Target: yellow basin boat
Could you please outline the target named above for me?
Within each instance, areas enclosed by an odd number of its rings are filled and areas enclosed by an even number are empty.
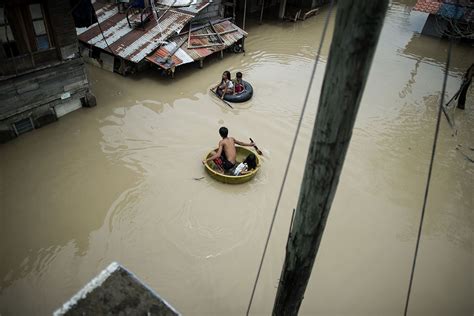
[[[244,183],[252,179],[256,174],[260,168],[260,160],[257,154],[251,150],[245,147],[236,146],[237,155],[236,159],[237,163],[244,161],[246,157],[250,154],[254,154],[256,158],[257,167],[246,174],[237,176],[229,175],[224,174],[218,171],[218,169],[216,165],[213,161],[209,161],[204,165],[206,170],[212,178],[218,181],[229,184],[239,184]],[[210,158],[215,150],[213,150],[205,156],[205,159]]]

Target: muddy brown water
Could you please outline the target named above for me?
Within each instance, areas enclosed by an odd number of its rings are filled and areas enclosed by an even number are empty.
[[[0,315],[49,315],[113,260],[122,263],[185,315],[241,315],[245,313],[303,101],[324,20],[324,13],[302,23],[267,22],[250,26],[246,56],[227,54],[223,60],[207,60],[203,70],[192,67],[177,71],[176,80],[163,79],[154,70],[126,78],[91,67],[86,68],[99,105],[95,108],[78,110],[47,126],[0,146],[0,241]],[[393,2],[388,12],[323,240],[301,310],[300,315],[401,315],[403,311],[426,180],[447,49],[447,42],[419,35],[424,14],[409,11],[414,1]],[[473,234],[473,166],[455,148],[460,144],[473,157],[474,93],[471,87],[465,112],[451,109],[459,133],[454,137],[444,118],[442,122],[410,306],[410,315],[472,315],[474,307]],[[326,40],[324,48],[263,269],[250,315],[270,315],[281,269],[291,213],[297,198],[330,42]],[[264,152],[263,167],[253,182],[233,187],[216,182],[206,175],[199,161],[218,141],[217,129],[225,124],[233,137],[246,141],[251,136]],[[254,99],[231,110],[207,92],[223,70],[242,71],[255,88]],[[453,49],[447,92],[449,98],[457,91],[463,71],[473,62],[473,48],[457,44]]]

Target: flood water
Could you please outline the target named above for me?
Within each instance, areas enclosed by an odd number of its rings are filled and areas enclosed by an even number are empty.
[[[227,54],[223,60],[206,60],[203,70],[195,66],[179,69],[174,80],[163,78],[154,70],[126,78],[88,66],[88,75],[99,105],[92,109],[80,109],[47,126],[0,146],[0,315],[49,315],[112,261],[119,261],[185,315],[244,315],[248,303],[297,124],[324,21],[324,13],[300,23],[265,21],[263,25],[250,24],[245,56]],[[399,315],[403,313],[428,170],[448,42],[419,35],[425,15],[409,11],[415,1],[393,2],[388,12],[329,219],[299,315]],[[472,315],[474,308],[473,220],[474,166],[456,148],[473,158],[474,136],[474,89],[470,89],[465,111],[451,109],[457,129],[456,137],[444,118],[441,125],[410,307],[410,315]],[[297,199],[332,33],[326,40],[269,247],[250,315],[270,315],[280,274],[291,215]],[[239,186],[224,185],[208,178],[201,164],[202,157],[219,142],[218,127],[227,125],[231,135],[246,142],[252,136],[264,153],[262,169],[253,181]],[[230,109],[207,92],[225,70],[242,71],[255,90],[253,100]],[[447,90],[448,99],[458,90],[463,71],[474,61],[473,48],[458,44],[453,47]],[[333,13],[329,30],[335,25]]]

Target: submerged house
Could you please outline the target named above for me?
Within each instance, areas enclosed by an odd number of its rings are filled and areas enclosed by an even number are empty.
[[[88,27],[77,28],[77,32],[81,53],[85,60],[103,69],[125,75],[136,72],[149,67],[153,67],[173,76],[177,67],[197,61],[202,68],[204,59],[218,52],[222,58],[225,50],[237,53],[243,51],[243,41],[248,35],[245,29],[245,16],[259,12],[261,20],[265,9],[279,8],[283,18],[287,8],[292,20],[304,19],[316,13],[319,7],[329,2],[329,0],[266,0],[252,1],[242,0],[122,0],[118,1],[92,0],[97,22]],[[236,26],[238,20],[241,26]]]
[[[247,33],[229,21],[224,19],[220,1],[212,2],[208,0],[187,0],[175,1],[163,0],[156,2],[152,0],[139,3],[135,2],[123,5],[96,1],[93,5],[98,21],[89,27],[77,29],[78,38],[81,44],[82,55],[89,61],[104,69],[125,75],[149,67],[157,67],[173,75],[177,66],[192,62],[199,61],[202,67],[202,60],[213,53],[222,52],[245,37]]]
[[[474,0],[418,0],[412,10],[427,13],[429,13],[422,31],[422,34],[436,37],[450,37],[467,40],[474,40]]]
[[[39,128],[82,106],[95,106],[95,98],[90,91],[83,60],[79,55],[74,19],[71,13],[72,9],[69,0],[45,0],[41,1],[11,0],[5,0],[0,3],[0,142],[4,142],[26,132]]]

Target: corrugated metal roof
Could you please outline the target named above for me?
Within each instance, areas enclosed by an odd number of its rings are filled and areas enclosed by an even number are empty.
[[[212,24],[216,32],[220,33],[227,32],[224,34],[220,35],[224,42],[224,44],[215,46],[195,48],[188,48],[187,37],[188,39],[188,33],[181,34],[170,39],[169,40],[170,44],[162,46],[151,55],[147,57],[147,60],[165,69],[169,69],[184,64],[199,60],[214,53],[222,50],[232,45],[242,38],[247,36],[247,33],[234,24],[227,20]],[[198,36],[196,35],[210,34],[215,33],[209,25],[191,32],[191,41],[192,46],[206,46],[220,43],[219,39],[215,36]],[[176,46],[181,44],[181,45],[171,58],[173,63],[162,63],[163,59],[166,59]]]
[[[126,60],[136,63],[142,61],[145,57],[156,49],[167,39],[174,34],[179,33],[183,28],[198,12],[210,4],[209,0],[202,0],[188,7],[180,8],[172,8],[165,11],[156,19],[151,15],[151,20],[142,28],[131,28],[128,24],[125,13],[119,13],[116,4],[110,4],[106,5],[99,3],[94,3],[99,22],[87,28],[77,29],[78,37],[79,41],[84,43],[107,51]]]

